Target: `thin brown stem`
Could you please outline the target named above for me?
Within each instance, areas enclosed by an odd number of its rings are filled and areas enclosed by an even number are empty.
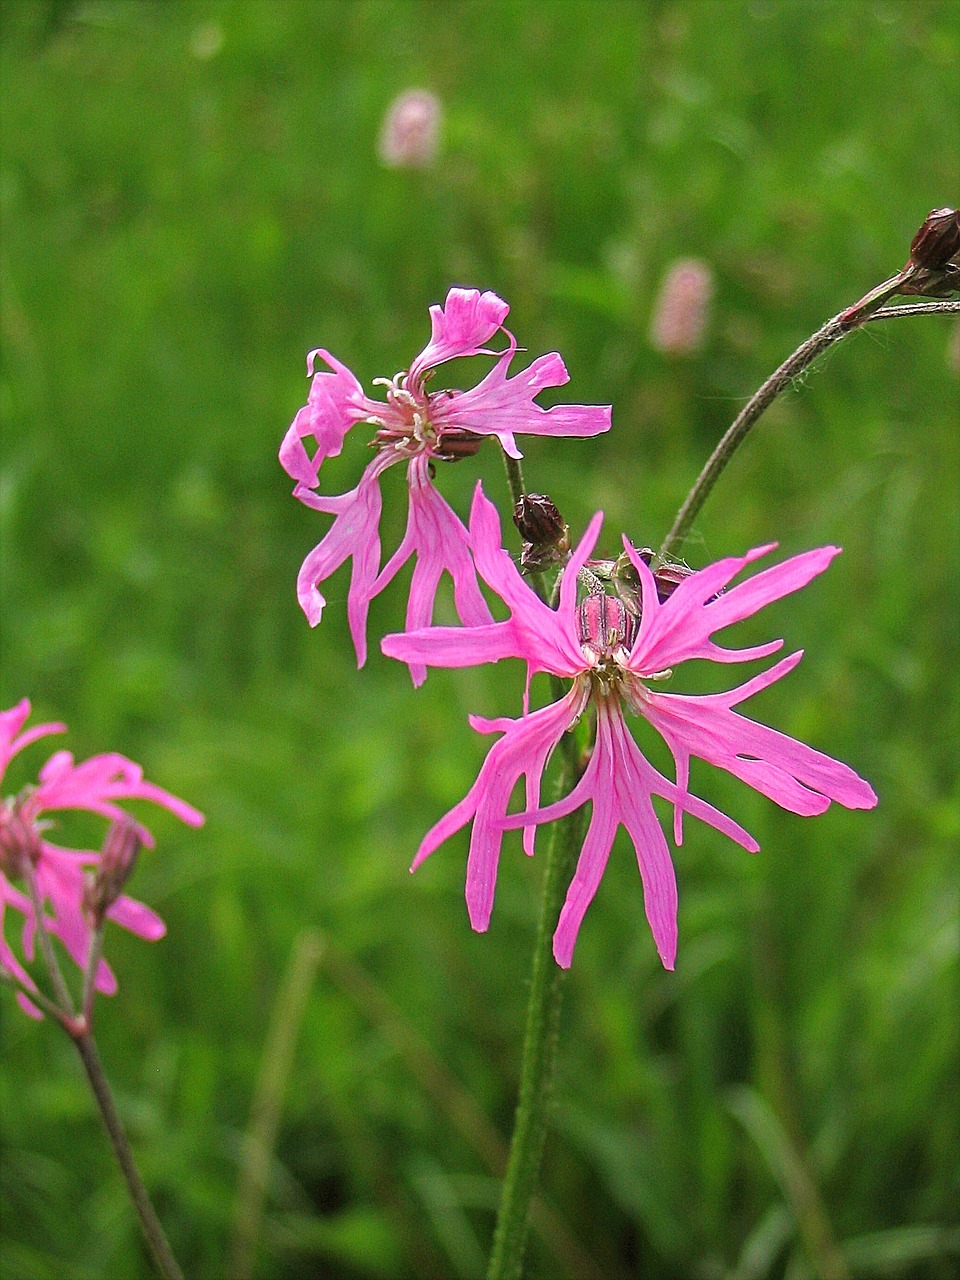
[[[183,1280],[183,1275],[173,1255],[161,1225],[137,1169],[92,1036],[88,1031],[72,1037],[84,1067],[131,1198],[136,1209],[147,1244],[156,1267],[165,1280]]]

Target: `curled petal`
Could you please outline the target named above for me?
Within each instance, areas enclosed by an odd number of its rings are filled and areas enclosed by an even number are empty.
[[[451,288],[443,305],[430,306],[431,336],[428,344],[412,363],[410,369],[410,378],[419,380],[425,371],[453,358],[488,353],[483,346],[500,330],[510,307],[493,292],[474,289]]]
[[[45,736],[65,732],[66,726],[58,722],[47,723],[34,726],[21,733],[22,728],[30,714],[31,706],[29,699],[24,698],[12,708],[0,712],[0,781],[4,777],[6,769],[12,758],[33,742]]]

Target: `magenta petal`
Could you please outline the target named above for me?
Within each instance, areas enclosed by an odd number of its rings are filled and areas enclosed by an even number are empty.
[[[739,688],[723,694],[698,697],[648,692],[644,714],[668,743],[680,767],[693,755],[729,772],[789,811],[804,815],[821,814],[832,800],[849,808],[871,808],[878,802],[872,788],[846,765],[786,735],[737,714],[731,707],[782,677],[795,666],[801,655],[797,652]]]
[[[771,654],[781,645],[779,641],[743,650],[724,649],[710,639],[713,633],[753,615],[768,604],[802,588],[826,569],[840,549],[828,546],[792,557],[725,591],[728,584],[745,566],[773,549],[769,546],[756,548],[744,556],[726,558],[685,578],[662,606],[645,614],[629,660],[629,668],[641,675],[666,669],[688,659],[703,658],[724,662],[743,661]],[[628,550],[647,593],[653,576],[628,544]]]
[[[24,698],[12,708],[0,712],[0,779],[2,779],[9,763],[17,754],[35,741],[45,736],[66,732],[66,726],[60,722],[46,723],[34,726],[22,733],[20,731],[31,711],[30,699]]]
[[[508,349],[484,378],[475,388],[454,394],[437,407],[437,424],[470,430],[478,434],[499,436],[506,445],[514,433],[562,436],[591,437],[609,430],[611,423],[611,407],[602,405],[558,405],[545,410],[533,398],[546,387],[563,385],[570,379],[560,357],[555,353],[540,357],[527,368],[509,379],[506,372],[514,353]]]
[[[418,867],[443,841],[473,819],[466,879],[466,898],[472,928],[482,933],[488,927],[493,901],[506,810],[516,783],[525,773],[528,778],[528,793],[537,794],[543,771],[559,739],[580,713],[584,696],[575,688],[562,700],[518,720],[502,720],[487,727],[504,727],[503,735],[491,748],[472,787],[464,799],[426,834],[411,869]]]
[[[139,937],[149,941],[156,941],[166,935],[166,925],[160,916],[146,905],[123,894],[108,910],[107,918]]]
[[[490,290],[483,293],[476,289],[451,288],[443,306],[436,305],[430,306],[431,340],[411,365],[410,376],[419,379],[426,370],[453,358],[484,353],[484,346],[500,329],[509,311],[509,306]]]
[[[553,954],[560,967],[569,969],[580,926],[587,910],[595,895],[607,863],[618,823],[616,814],[607,792],[601,787],[594,794],[594,807],[586,837],[578,861],[575,873],[568,890],[553,939]]]
[[[461,622],[468,628],[492,623],[492,617],[478,585],[473,560],[469,551],[467,529],[429,481],[428,458],[422,455],[411,461],[409,468],[410,500],[407,530],[400,546],[378,577],[373,590],[378,594],[411,555],[416,555],[406,617],[407,633],[415,632],[431,625],[439,579],[445,571],[453,578],[454,599]],[[424,663],[411,663],[410,668],[414,685],[420,685],[427,675]]]
[[[363,665],[366,655],[366,620],[370,602],[377,592],[375,587],[380,557],[379,523],[382,502],[377,478],[388,463],[383,454],[370,463],[356,489],[338,499],[339,509],[332,525],[323,539],[306,558],[298,576],[298,599],[311,626],[319,624],[326,601],[317,587],[350,557],[353,561],[348,601],[348,616],[359,667]]]
[[[620,715],[610,714],[608,718],[621,818],[634,844],[643,886],[645,911],[661,961],[667,970],[674,969],[677,945],[677,890],[675,873],[665,837],[653,807],[650,788],[638,774],[637,765],[650,767],[639,751]]]

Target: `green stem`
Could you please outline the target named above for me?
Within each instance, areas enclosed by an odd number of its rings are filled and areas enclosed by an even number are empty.
[[[776,398],[811,364],[830,346],[863,324],[907,283],[915,270],[909,266],[873,289],[856,303],[832,318],[802,344],[761,386],[748,402],[719,442],[680,509],[675,520],[656,557],[656,564],[661,564],[675,554],[720,475],[759,418]]]
[[[488,1280],[516,1280],[521,1274],[532,1200],[536,1191],[550,1107],[557,1046],[559,1018],[566,972],[557,965],[552,954],[552,939],[563,897],[583,841],[583,815],[580,811],[552,827],[537,936],[534,951],[518,1103],[488,1273]],[[575,784],[577,770],[572,766],[573,751],[567,750],[560,785],[562,795]]]

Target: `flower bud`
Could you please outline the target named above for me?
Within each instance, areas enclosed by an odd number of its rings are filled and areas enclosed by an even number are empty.
[[[146,833],[140,824],[125,814],[113,823],[107,832],[96,868],[85,884],[82,906],[84,915],[92,927],[100,927],[107,912],[120,895],[134,868],[140,850],[147,842]]]
[[[515,506],[513,516],[514,522],[523,539],[537,546],[550,545],[558,545],[566,537],[567,527],[560,512],[549,496],[541,494],[523,494]]]
[[[41,852],[39,835],[32,823],[24,821],[15,802],[11,808],[0,801],[0,871],[11,878],[18,878],[23,874],[22,867],[24,857],[35,863],[39,860]]]
[[[911,242],[909,262],[916,266],[935,270],[945,267],[960,250],[960,210],[948,208],[932,209]]]
[[[523,494],[513,509],[513,520],[524,542],[521,558],[521,569],[526,572],[537,572],[564,559],[569,551],[568,529],[560,512],[549,496],[541,494]]]

